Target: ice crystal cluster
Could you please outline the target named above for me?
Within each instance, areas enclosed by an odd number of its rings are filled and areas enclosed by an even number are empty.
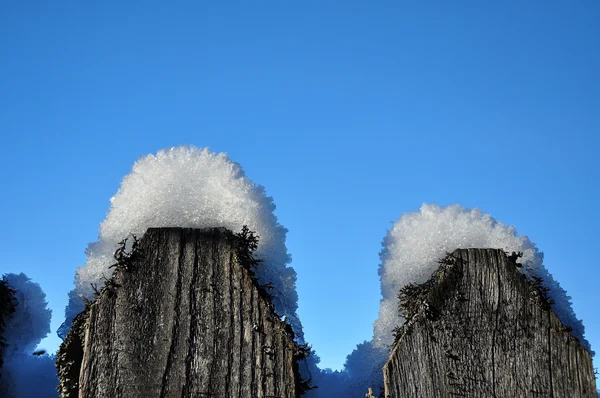
[[[74,316],[82,310],[81,295],[90,298],[92,294],[91,283],[101,286],[104,278],[112,275],[113,255],[118,246],[118,242],[132,234],[140,238],[149,227],[188,227],[192,228],[223,227],[238,233],[245,224],[259,236],[260,241],[255,256],[263,261],[256,272],[260,283],[272,282],[275,310],[280,316],[286,316],[298,335],[303,335],[296,315],[297,295],[295,288],[296,272],[288,265],[291,260],[285,244],[287,230],[279,224],[274,214],[275,206],[271,197],[267,196],[263,187],[252,182],[244,173],[240,166],[229,159],[226,154],[211,152],[208,148],[202,149],[191,146],[183,146],[160,151],[155,155],[148,155],[139,159],[134,165],[131,173],[125,176],[118,191],[111,199],[110,210],[100,226],[98,241],[90,244],[86,250],[87,258],[86,264],[77,270],[75,280],[75,291],[70,294],[70,301],[66,311],[67,319],[60,333],[64,335]]]

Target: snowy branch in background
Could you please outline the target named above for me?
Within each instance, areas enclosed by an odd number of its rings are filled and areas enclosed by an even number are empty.
[[[6,344],[0,392],[9,397],[37,397],[44,398],[57,396],[56,388],[58,384],[54,362],[55,358],[42,352],[34,353],[36,348],[43,338],[50,332],[51,310],[47,308],[46,296],[39,285],[33,282],[24,274],[5,274],[3,279],[10,288],[14,291],[15,311],[5,322],[4,340]]]

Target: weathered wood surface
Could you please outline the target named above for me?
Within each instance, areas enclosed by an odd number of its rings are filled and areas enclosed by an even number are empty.
[[[501,398],[528,397],[597,398],[595,379],[590,354],[538,297],[533,288],[503,251],[494,249],[461,249],[453,253],[454,265],[442,265],[434,276],[434,287],[430,289],[426,302],[416,316],[402,328],[399,339],[384,369],[385,398],[413,397],[418,398],[492,397]]]
[[[289,398],[298,396],[296,359],[297,347],[287,326],[275,315],[269,301],[259,291],[249,272],[237,262],[235,242],[231,233],[223,229],[204,229],[159,228],[148,230],[140,242],[140,258],[132,262],[129,271],[117,272],[114,280],[119,285],[112,290],[106,289],[90,308],[86,325],[79,385],[79,397],[142,397],[146,398],[161,397],[272,397]]]

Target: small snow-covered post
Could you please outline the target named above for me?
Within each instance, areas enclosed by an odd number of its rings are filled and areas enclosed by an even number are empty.
[[[551,303],[540,281],[529,281],[517,268],[516,256],[509,257],[501,249],[459,249],[444,259],[428,283],[402,288],[399,301],[407,322],[396,331],[396,342],[389,360],[384,368],[385,398],[434,397],[552,397],[597,398],[595,379],[590,354],[551,309]]]
[[[151,228],[118,265],[113,279],[109,281],[93,304],[88,306],[83,328],[74,324],[68,335],[84,332],[83,342],[78,342],[77,336],[67,341],[82,345],[83,357],[80,364],[78,386],[61,379],[62,397],[196,397],[298,397],[300,381],[296,361],[299,351],[290,327],[275,314],[266,290],[258,285],[251,271],[240,262],[239,237],[222,228],[193,229],[173,228]],[[61,351],[65,353],[74,348],[62,346]],[[72,363],[66,354],[63,363]]]

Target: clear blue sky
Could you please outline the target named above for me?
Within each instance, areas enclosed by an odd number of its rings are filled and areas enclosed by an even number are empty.
[[[307,339],[321,356],[323,367],[339,368],[357,343],[370,339],[379,301],[378,254],[387,229],[402,213],[417,210],[423,202],[479,207],[528,235],[545,254],[545,265],[572,297],[578,317],[583,318],[592,347],[600,351],[598,226],[600,123],[600,4],[596,1],[319,1],[187,2],[116,1],[0,2],[0,115],[2,183],[0,245],[0,273],[23,271],[43,286],[54,312],[53,332],[61,322],[76,266],[83,265],[85,245],[97,239],[97,229],[109,207],[109,200],[138,157],[172,145],[191,144],[225,152],[274,198],[280,222],[289,229],[288,245],[298,277],[301,316]],[[45,343],[55,349],[56,337]]]

